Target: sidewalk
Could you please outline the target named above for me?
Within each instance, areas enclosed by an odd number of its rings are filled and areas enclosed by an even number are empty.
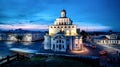
[[[120,60],[119,60],[120,56],[117,54],[120,53],[120,49],[114,48],[115,47],[107,46],[107,45],[100,45],[100,46],[105,47],[105,50],[108,51],[108,56],[107,56],[107,59],[109,59],[109,61],[108,60],[106,60],[107,61],[107,64],[106,67],[119,67],[120,66],[120,63],[118,63]],[[99,44],[98,44],[99,45]]]
[[[105,45],[101,45],[101,46],[112,49],[116,51],[120,52],[120,49],[115,48],[110,46]]]

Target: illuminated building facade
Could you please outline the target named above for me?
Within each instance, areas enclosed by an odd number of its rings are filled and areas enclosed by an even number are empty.
[[[44,49],[52,50],[55,51],[59,51],[66,52],[68,50],[82,50],[82,37],[78,34],[77,30],[77,26],[75,25],[73,25],[73,23],[71,19],[67,17],[66,16],[66,12],[67,11],[63,10],[61,12],[61,17],[57,18],[54,23],[54,25],[50,26],[49,27],[49,33],[44,36],[45,40],[44,41]]]
[[[93,39],[94,43],[102,45],[107,45],[111,46],[116,45],[120,45],[120,35],[118,34],[109,34],[111,35],[106,35],[93,37]]]
[[[28,42],[41,40],[44,39],[44,33],[40,32],[35,31],[37,32],[33,31],[28,31],[20,29],[15,29],[17,30],[13,30],[2,32],[0,32],[0,41],[28,41]]]

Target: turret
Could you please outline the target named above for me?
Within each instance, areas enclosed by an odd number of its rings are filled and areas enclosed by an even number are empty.
[[[66,10],[63,9],[61,12],[61,17],[56,19],[54,23],[56,25],[72,25],[72,20],[70,18],[66,17],[66,12],[67,14]]]
[[[64,18],[66,17],[66,10],[63,9],[61,12],[61,17]]]

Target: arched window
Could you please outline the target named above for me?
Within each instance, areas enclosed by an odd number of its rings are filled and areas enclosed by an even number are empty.
[[[58,39],[57,42],[58,44]]]
[[[66,32],[66,35],[70,35],[70,33],[68,29]]]
[[[62,42],[63,43],[64,43],[63,39]]]
[[[61,44],[59,44],[59,48],[61,51]]]
[[[62,45],[62,48],[64,48],[64,45]]]
[[[63,23],[62,24],[63,26]]]
[[[74,28],[74,26],[71,27]]]
[[[61,25],[60,21],[59,24],[60,25]]]
[[[55,44],[53,44],[53,49],[55,49]]]
[[[61,40],[59,40],[59,43],[61,43]]]
[[[66,26],[66,21],[65,24]]]
[[[70,25],[69,28],[71,28]]]
[[[74,35],[75,34],[74,30],[71,30],[71,35]]]
[[[66,25],[65,28],[67,28]]]
[[[58,45],[56,45],[56,48],[58,48]]]

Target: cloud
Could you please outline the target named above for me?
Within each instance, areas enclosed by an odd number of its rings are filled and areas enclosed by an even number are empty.
[[[80,30],[91,31],[107,31],[111,29],[110,27],[106,26],[79,26]]]
[[[110,26],[106,26],[99,23],[95,23],[85,22],[74,22],[75,25],[76,23],[79,29],[80,27],[80,30],[91,31],[106,31],[111,29],[111,27]]]
[[[25,24],[19,24],[7,25],[8,24],[4,25],[5,24],[1,25],[3,24],[0,25],[0,29],[4,29],[8,30],[13,29],[19,29],[19,28],[27,30],[35,30],[48,29],[48,25],[46,24],[40,25],[42,24],[37,24],[27,23]],[[81,26],[83,25],[76,27],[81,29],[80,30],[93,31],[105,31],[108,30],[106,31],[110,30],[110,27],[104,26]]]
[[[31,24],[19,24],[7,25],[2,25],[1,23],[0,28],[1,29],[9,30],[14,29],[19,29],[19,28],[27,30],[36,30],[47,29],[48,27],[48,25],[43,25]]]

